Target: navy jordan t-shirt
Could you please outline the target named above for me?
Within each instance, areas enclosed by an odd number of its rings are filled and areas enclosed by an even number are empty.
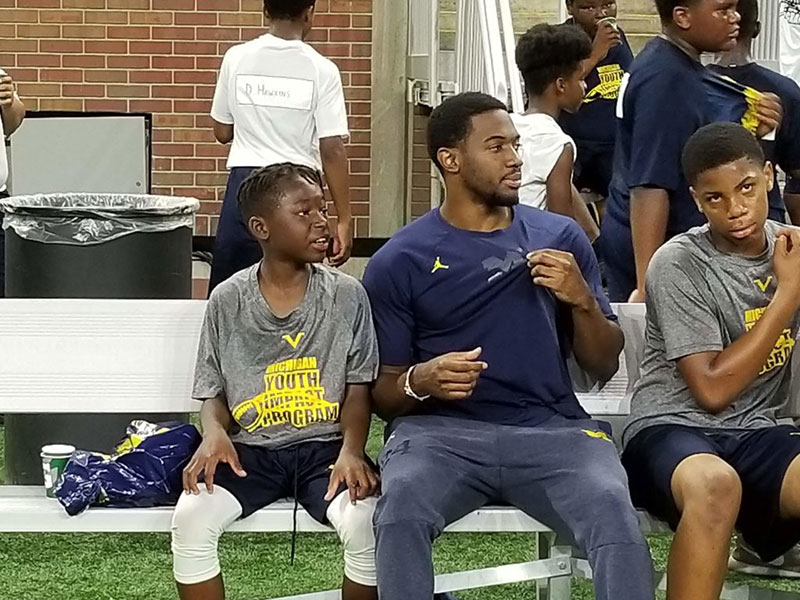
[[[616,320],[602,289],[599,271],[591,245],[579,226],[568,218],[524,206],[515,207],[513,223],[506,229],[488,233],[465,231],[447,224],[437,208],[401,230],[371,259],[363,281],[371,301],[379,345],[381,364],[393,366],[414,365],[450,352],[468,351],[480,346],[489,369],[483,372],[471,398],[460,401],[438,401],[433,398],[420,403],[417,413],[452,416],[508,425],[535,426],[557,414],[570,418],[587,418],[574,394],[565,359],[570,350],[571,327],[570,310],[548,290],[533,283],[526,257],[529,252],[547,248],[571,252],[608,319]]]

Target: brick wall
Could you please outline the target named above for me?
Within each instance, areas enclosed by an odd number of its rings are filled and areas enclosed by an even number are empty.
[[[0,0],[0,65],[17,81],[20,95],[30,110],[153,112],[153,192],[195,196],[202,202],[197,224],[197,234],[213,234],[224,190],[227,148],[214,141],[209,113],[217,72],[224,52],[233,44],[259,36],[265,31],[261,0]],[[318,0],[316,26],[309,41],[323,54],[333,59],[342,71],[351,129],[350,161],[357,235],[367,235],[369,223],[369,167],[372,31],[372,0]]]

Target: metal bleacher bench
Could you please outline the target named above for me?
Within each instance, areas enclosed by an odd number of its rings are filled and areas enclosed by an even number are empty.
[[[179,300],[100,300],[0,299],[0,413],[194,413],[201,405],[190,397],[196,349],[205,305],[205,301]],[[454,591],[522,581],[536,581],[535,594],[538,599],[569,600],[571,577],[592,577],[587,561],[580,558],[547,527],[514,508],[487,505],[449,526],[447,532],[525,532],[537,536],[537,556],[531,562],[436,576],[437,592]],[[172,508],[118,509],[91,508],[77,517],[69,517],[55,500],[46,498],[40,486],[0,486],[0,532],[169,532]],[[621,359],[619,373],[603,389],[577,394],[586,411],[599,418],[627,415],[644,341],[644,305],[620,305],[615,307],[626,335],[626,349]],[[292,503],[280,501],[231,526],[233,532],[287,532],[292,530]],[[302,511],[298,515],[299,532],[330,532]],[[782,596],[754,596],[744,587],[727,586],[724,598],[777,598]],[[645,532],[667,531],[664,525],[641,513],[639,518]],[[310,600],[326,600],[340,597],[337,590],[292,597]]]

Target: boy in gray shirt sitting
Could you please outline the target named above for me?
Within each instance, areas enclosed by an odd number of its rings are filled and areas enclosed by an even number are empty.
[[[791,358],[800,322],[800,232],[767,220],[769,190],[773,184],[773,171],[755,137],[738,125],[718,122],[701,129],[686,143],[683,164],[695,203],[709,223],[672,239],[658,250],[647,272],[647,343],[640,381],[635,389],[630,418],[623,435],[623,464],[628,472],[634,504],[667,521],[676,530],[668,565],[668,599],[718,600],[725,579],[730,541],[734,529],[739,529],[746,544],[766,562],[775,559],[800,540],[800,428],[777,424],[776,415],[788,400]]]
[[[260,243],[264,260],[221,283],[209,298],[198,351],[193,396],[204,401],[201,413],[204,440],[184,472],[184,493],[175,510],[172,526],[174,572],[181,600],[223,600],[224,592],[217,552],[218,537],[231,523],[290,495],[317,521],[333,525],[344,544],[345,576],[342,592],[343,600],[371,600],[377,598],[372,521],[378,479],[363,453],[372,413],[368,387],[377,374],[377,346],[367,294],[356,279],[321,265],[329,245],[326,202],[318,173],[307,167],[284,163],[260,169],[244,180],[238,195],[239,208],[252,234]],[[197,485],[201,474],[206,485]]]

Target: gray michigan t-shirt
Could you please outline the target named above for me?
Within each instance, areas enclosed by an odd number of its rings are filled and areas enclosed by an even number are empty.
[[[259,264],[238,273],[217,287],[208,301],[197,356],[193,397],[203,400],[223,395],[240,430],[231,436],[233,441],[272,448],[278,448],[304,441],[334,439],[340,436],[339,418],[347,384],[366,384],[376,379],[378,364],[378,350],[368,298],[361,284],[354,278],[321,265],[310,265],[311,274],[305,295],[299,307],[285,318],[279,318],[272,313],[259,288],[258,277]]]
[[[697,353],[721,351],[751,329],[763,315],[776,290],[776,279],[773,272],[772,259],[776,234],[782,226],[774,222],[766,222],[768,250],[758,258],[722,253],[712,243],[707,225],[675,237],[657,251],[648,270],[646,288],[646,348],[641,370],[642,375],[634,390],[630,415],[623,434],[623,444],[627,444],[638,432],[653,425],[674,424],[707,428],[752,429],[774,425],[777,413],[788,401],[791,357],[800,322],[797,314],[778,340],[772,353],[757,378],[734,403],[716,416],[699,407],[677,368],[677,359]]]

